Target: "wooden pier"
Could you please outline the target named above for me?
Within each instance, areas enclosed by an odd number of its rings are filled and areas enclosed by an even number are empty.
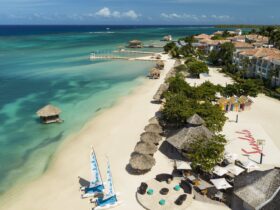
[[[143,51],[138,51],[128,50],[123,49],[119,50],[116,50],[112,52],[115,53],[129,53],[144,54],[157,54],[157,52],[153,52]]]
[[[129,57],[117,56],[110,55],[98,56],[92,53],[90,56],[90,60],[119,60],[136,61],[157,61],[161,59],[158,59],[150,57],[139,57],[133,58]]]

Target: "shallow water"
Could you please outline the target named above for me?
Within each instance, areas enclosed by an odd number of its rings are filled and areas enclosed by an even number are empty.
[[[93,51],[111,52],[121,46],[125,46],[130,39],[140,39],[148,43],[158,43],[165,34],[171,34],[175,37],[180,37],[187,34],[205,33],[215,31],[213,27],[131,27],[112,27],[110,33],[105,32],[107,27],[98,26],[72,27],[68,26],[54,27],[49,26],[39,27],[14,27],[0,26],[0,120],[1,124],[0,131],[0,193],[4,192],[19,181],[31,180],[40,175],[45,171],[51,158],[59,144],[70,134],[76,132],[90,119],[103,109],[112,106],[120,97],[128,94],[137,85],[143,82],[145,76],[154,63],[150,62],[106,61],[89,61],[89,54]],[[49,103],[58,106],[62,111],[61,118],[65,121],[60,124],[44,125],[40,124],[35,113],[40,108]]]

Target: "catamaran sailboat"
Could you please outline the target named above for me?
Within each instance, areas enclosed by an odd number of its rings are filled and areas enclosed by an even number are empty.
[[[106,192],[103,197],[100,197],[96,199],[95,204],[96,202],[96,207],[95,207],[91,210],[98,210],[112,208],[117,206],[121,204],[121,203],[118,199],[113,186],[113,183],[111,171],[109,162],[108,160],[107,167],[107,181],[105,186],[106,186],[104,191]]]
[[[82,198],[93,197],[99,194],[102,194],[104,189],[104,184],[101,177],[99,168],[95,153],[93,148],[92,147],[92,152],[90,156],[91,163],[92,179],[89,186],[82,189],[83,191],[84,189],[84,193],[82,196]]]

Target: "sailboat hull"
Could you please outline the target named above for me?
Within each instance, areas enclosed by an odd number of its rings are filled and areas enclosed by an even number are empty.
[[[93,210],[100,210],[113,208],[118,206],[122,204],[124,202],[120,201],[117,201],[117,202],[113,204],[109,204],[101,207],[102,206],[98,206],[91,209]]]

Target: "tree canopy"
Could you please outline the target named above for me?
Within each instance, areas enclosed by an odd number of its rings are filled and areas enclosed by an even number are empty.
[[[205,82],[200,86],[196,87],[192,87],[177,73],[176,76],[169,79],[169,89],[164,95],[166,102],[163,109],[163,119],[168,123],[174,124],[180,127],[186,125],[187,119],[191,116],[196,113],[200,115],[205,121],[208,128],[214,132],[221,131],[226,120],[224,113],[220,108],[220,107],[211,103],[215,98],[216,91],[219,91],[221,87],[213,85],[209,82]]]
[[[233,58],[233,54],[235,50],[233,43],[227,42],[228,43],[223,43],[218,50],[212,50],[209,56],[209,61],[215,65],[224,65],[230,63],[232,63]]]
[[[195,141],[190,145],[190,151],[188,155],[192,163],[192,167],[201,169],[202,171],[207,172],[211,172],[215,165],[219,164],[223,159],[224,151],[224,147],[226,143],[226,138],[222,135],[216,135],[211,138],[211,139],[207,140],[202,138]]]
[[[209,71],[208,67],[204,62],[198,61],[192,61],[187,63],[188,71],[188,72],[191,76],[192,77],[199,78],[199,75],[202,73],[208,73]]]
[[[238,83],[231,84],[228,84],[222,91],[222,95],[224,95],[226,97],[230,97],[236,95],[236,96],[240,96],[242,95],[255,97],[258,95],[260,91],[260,87],[256,81],[257,80],[249,79],[240,80]]]

